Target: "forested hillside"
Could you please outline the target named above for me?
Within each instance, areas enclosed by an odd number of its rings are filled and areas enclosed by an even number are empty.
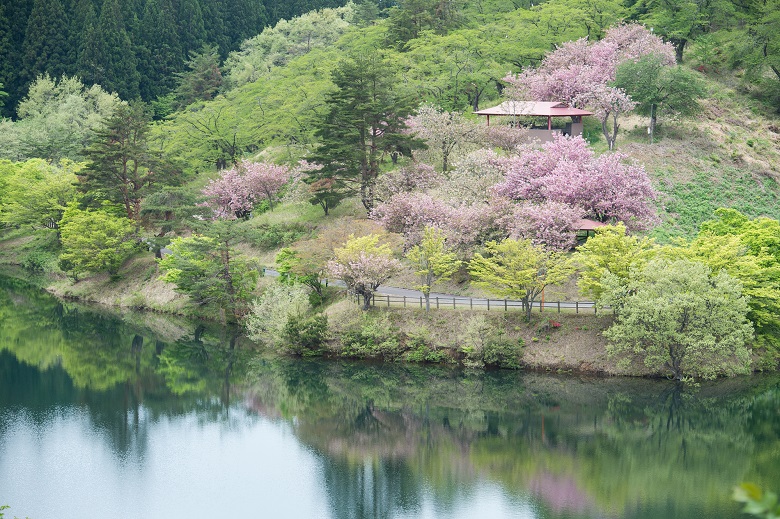
[[[587,298],[643,323],[640,304],[673,291],[702,294],[692,305],[704,309],[690,334],[710,333],[672,374],[678,378],[742,372],[750,363],[749,343],[767,367],[780,359],[780,115],[780,1],[550,0],[540,3],[506,0],[400,0],[391,6],[371,1],[332,6],[251,0],[153,0],[62,3],[58,0],[0,1],[0,48],[7,118],[0,122],[0,251],[3,261],[56,277],[58,293],[165,311],[185,311],[245,324],[259,342],[270,334],[298,354],[315,354],[329,331],[356,341],[341,352],[346,356],[415,356],[418,361],[456,357],[476,365],[509,362],[519,346],[496,334],[499,361],[486,361],[484,345],[474,350],[410,351],[412,339],[371,335],[382,328],[343,314],[329,324],[323,309],[335,301],[323,279],[338,276],[367,308],[378,285],[388,282],[421,289],[427,299],[436,282],[458,291],[522,300],[527,320],[545,288],[562,298]],[[505,100],[558,102],[589,111],[581,138],[564,125],[544,143],[530,141],[530,125],[549,130],[550,121],[517,114],[488,126],[474,112]],[[612,327],[614,343],[642,343],[638,326]],[[259,289],[257,279],[263,265],[278,268],[283,283]],[[450,337],[481,337],[478,321]],[[602,228],[583,246],[582,221]]]
[[[0,83],[7,94],[2,115],[15,116],[14,108],[32,82],[41,74],[77,76],[87,85],[98,84],[128,100],[139,96],[146,101],[152,101],[171,92],[176,80],[175,74],[183,70],[191,52],[201,51],[204,45],[216,46],[222,59],[243,41],[283,18],[289,19],[314,9],[343,5],[343,0],[130,0],[1,0],[0,5]]]

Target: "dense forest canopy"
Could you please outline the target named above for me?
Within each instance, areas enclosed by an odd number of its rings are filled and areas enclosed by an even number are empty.
[[[88,85],[99,84],[108,91],[117,92],[124,100],[139,96],[146,102],[172,91],[176,72],[182,71],[190,53],[201,49],[204,44],[216,45],[223,59],[243,41],[261,32],[265,27],[316,9],[344,5],[342,0],[93,0],[0,0],[0,83],[7,96],[2,115],[13,116],[15,107],[37,76],[48,73],[51,77],[77,76]]]

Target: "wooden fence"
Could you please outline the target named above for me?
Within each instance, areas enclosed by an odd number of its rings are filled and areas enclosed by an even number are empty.
[[[498,311],[523,310],[522,300],[474,298],[470,297],[430,296],[430,309],[460,309]],[[557,313],[598,313],[594,302],[586,301],[578,302],[544,301],[535,301],[532,305],[533,311],[543,312],[547,311]],[[374,294],[371,301],[371,305],[377,307],[416,308],[425,309],[425,298],[421,296],[417,297]],[[363,304],[362,296],[356,296],[356,303]]]

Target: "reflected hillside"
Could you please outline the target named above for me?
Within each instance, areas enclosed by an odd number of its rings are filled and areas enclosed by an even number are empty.
[[[513,373],[468,374],[413,366],[379,366],[279,360],[257,366],[249,404],[261,414],[285,419],[294,425],[297,436],[320,453],[329,469],[324,472],[335,509],[343,510],[346,503],[357,503],[348,517],[391,516],[414,506],[415,497],[398,489],[413,488],[419,493],[433,491],[445,509],[449,500],[472,491],[485,478],[500,483],[506,492],[518,499],[530,495],[541,517],[732,517],[738,508],[729,499],[731,487],[743,480],[770,482],[779,480],[780,421],[776,412],[780,390],[777,376],[715,382],[692,391],[670,382],[612,379],[592,379]],[[387,495],[404,495],[404,501],[386,502]],[[384,497],[372,502],[374,494]]]

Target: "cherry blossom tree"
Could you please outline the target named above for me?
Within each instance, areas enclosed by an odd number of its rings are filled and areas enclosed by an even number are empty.
[[[495,186],[495,194],[514,200],[520,200],[539,204],[549,201],[562,203],[582,209],[588,217],[604,222],[623,221],[630,230],[647,229],[658,220],[653,202],[656,198],[656,194],[642,165],[626,162],[627,157],[621,153],[605,154],[597,157],[582,137],[556,136],[553,141],[543,144],[540,150],[529,151],[514,159],[507,173],[505,181]]]
[[[443,194],[459,205],[472,205],[476,203],[486,203],[492,198],[491,187],[504,180],[504,173],[509,162],[506,158],[500,156],[491,150],[482,149],[471,153],[457,163],[454,169],[449,175],[449,179],[442,187]]]
[[[255,163],[244,159],[238,166],[221,172],[219,178],[211,181],[201,192],[207,197],[206,206],[211,207],[216,218],[231,219],[247,217],[256,203],[266,199],[271,208],[282,189],[291,178],[292,172],[289,167],[267,163]]]
[[[535,246],[543,245],[552,250],[565,251],[571,250],[576,244],[576,223],[583,217],[584,212],[581,208],[554,201],[546,201],[540,204],[526,203],[517,207],[513,213],[511,222],[507,224],[513,238],[530,239]]]
[[[351,236],[349,240],[342,247],[334,249],[334,259],[328,262],[327,270],[330,276],[343,280],[351,292],[363,298],[363,309],[368,310],[374,293],[379,286],[395,274],[401,267],[400,261],[392,257],[392,251],[388,243],[380,243],[381,235],[371,234],[366,236],[358,237]]]
[[[533,99],[539,101],[559,101],[575,107],[594,109],[601,120],[603,132],[611,151],[614,147],[618,127],[618,117],[636,106],[625,92],[610,85],[615,79],[618,66],[626,61],[636,61],[647,55],[657,55],[662,63],[670,66],[675,64],[674,48],[640,24],[622,24],[608,30],[603,39],[592,43],[584,38],[563,44],[547,55],[538,68],[528,69],[517,75],[510,74],[503,79],[509,84],[508,97],[516,99]]]
[[[384,226],[387,231],[402,234],[404,238],[404,249],[407,250],[420,242],[425,226],[444,228],[453,217],[455,209],[443,201],[428,194],[416,193],[399,193],[377,207],[372,213],[372,217]]]
[[[441,156],[443,173],[449,170],[449,159],[455,149],[466,144],[475,142],[483,126],[467,119],[458,112],[449,112],[431,104],[423,104],[418,109],[415,115],[411,116],[406,123],[409,131],[425,141],[430,149],[436,150]]]
[[[413,163],[402,167],[387,173],[379,177],[376,188],[377,198],[380,200],[389,200],[392,196],[402,193],[409,193],[417,191],[426,191],[440,185],[442,181],[442,176],[435,171],[434,167],[424,163],[418,162]]]

